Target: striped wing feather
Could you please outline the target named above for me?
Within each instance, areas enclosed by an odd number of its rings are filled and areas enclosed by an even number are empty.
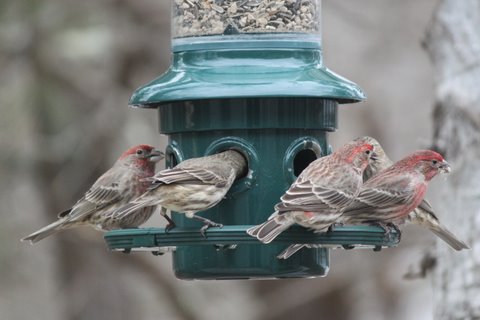
[[[181,183],[190,184],[201,184],[210,185],[214,184],[220,187],[228,182],[228,177],[226,178],[218,175],[209,170],[202,169],[178,168],[171,168],[173,169],[164,170],[156,174],[152,179],[152,185],[148,190],[152,190],[163,184]]]
[[[374,186],[370,183],[373,179],[368,181],[361,190],[358,196],[348,208],[344,212],[345,215],[353,215],[370,212],[374,209],[385,208],[395,208],[410,201],[413,201],[413,194],[408,185],[410,181],[407,177],[400,177],[395,181],[383,184],[378,183]],[[390,185],[405,186],[393,190]]]
[[[312,185],[309,180],[303,181],[292,186],[281,198],[281,202],[276,205],[275,209],[281,212],[288,211],[294,211],[299,210],[304,211],[321,212],[325,210],[337,209],[344,208],[353,199],[353,195],[328,187],[317,185]]]

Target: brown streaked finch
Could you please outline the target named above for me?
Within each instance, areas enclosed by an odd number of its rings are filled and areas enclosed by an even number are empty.
[[[464,242],[459,239],[443,225],[440,222],[429,202],[425,198],[416,209],[409,213],[405,221],[428,229],[448,244],[454,249],[458,251],[464,249],[469,249],[469,246]],[[374,147],[378,157],[378,161],[370,164],[364,172],[364,182],[368,180],[378,173],[390,167],[393,163],[387,155],[377,140],[370,137],[365,137]]]
[[[346,144],[330,155],[317,159],[308,165],[281,198],[281,202],[275,206],[275,211],[266,222],[248,229],[247,233],[265,243],[269,243],[292,225],[297,224],[319,232],[325,230],[335,223],[345,209],[357,195],[362,183],[362,175],[369,162],[375,160],[376,155],[373,151],[373,146],[359,138]],[[286,251],[292,248],[296,248],[302,245],[291,245]]]
[[[154,175],[156,162],[163,158],[163,153],[148,145],[139,145],[126,150],[110,169],[100,176],[92,186],[74,206],[58,215],[58,220],[22,239],[22,241],[28,241],[32,244],[61,230],[84,225],[89,225],[100,231],[105,231],[114,229],[136,227],[148,220],[155,211],[155,207],[146,207],[135,212],[129,217],[121,218],[114,215],[115,210],[123,206],[143,193],[150,184],[142,180]]]
[[[386,226],[390,225],[398,230],[398,225],[402,225],[407,220],[410,213],[421,204],[427,190],[427,185],[438,173],[442,172],[447,173],[451,170],[449,165],[439,153],[429,150],[420,150],[411,154],[384,170],[378,173],[364,183],[358,196],[344,212],[339,222],[347,224],[376,224],[382,227],[387,231]]]
[[[137,210],[144,207],[157,206],[161,207],[161,214],[168,220],[167,231],[175,227],[175,223],[167,216],[167,210],[185,214],[189,218],[194,218],[204,223],[200,231],[204,236],[206,230],[211,226],[221,227],[222,225],[195,214],[200,211],[204,211],[213,207],[223,199],[235,180],[245,175],[247,171],[247,161],[240,152],[233,150],[228,150],[217,154],[185,160],[173,168],[160,171],[154,176],[148,179],[151,184],[146,192],[139,197],[131,201],[128,205],[118,210],[117,215],[127,217]]]

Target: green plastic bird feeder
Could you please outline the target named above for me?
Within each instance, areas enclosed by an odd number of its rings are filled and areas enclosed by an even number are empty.
[[[216,1],[172,0],[173,61],[169,71],[136,91],[129,102],[132,107],[158,109],[160,132],[169,136],[169,144],[166,150],[166,165],[171,167],[186,159],[215,153],[228,149],[238,150],[248,159],[249,170],[246,176],[236,181],[224,200],[214,208],[198,214],[223,224],[224,228],[210,228],[205,239],[199,233],[200,223],[175,212],[171,215],[178,227],[166,234],[164,228],[132,229],[111,231],[104,236],[111,249],[129,252],[133,250],[158,250],[163,247],[177,247],[173,254],[173,268],[177,277],[183,279],[233,279],[311,277],[327,275],[329,265],[329,249],[335,247],[367,246],[377,248],[396,245],[399,241],[396,233],[385,234],[381,228],[364,226],[336,228],[333,232],[315,234],[300,227],[293,227],[268,245],[262,244],[245,233],[250,226],[261,223],[269,217],[280,197],[305,167],[314,160],[331,152],[326,135],[337,128],[337,107],[339,103],[351,103],[366,99],[363,91],[355,84],[327,69],[322,60],[320,26],[320,0],[296,0]],[[304,249],[286,260],[279,260],[275,257],[291,243],[323,244],[320,249]]]

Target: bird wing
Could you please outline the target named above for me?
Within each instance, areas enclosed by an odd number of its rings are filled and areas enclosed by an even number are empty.
[[[151,190],[158,188],[160,185],[165,184],[179,183],[184,184],[195,184],[216,185],[219,187],[228,183],[228,177],[224,177],[216,174],[210,170],[199,168],[181,168],[175,167],[175,168],[164,170],[158,173],[153,177],[149,179],[153,184],[148,188]]]
[[[84,200],[93,203],[97,205],[109,204],[116,201],[120,200],[122,198],[120,189],[118,183],[113,183],[107,186],[100,185],[92,187],[84,196]]]
[[[114,203],[122,199],[123,190],[118,182],[122,177],[119,176],[124,173],[119,170],[120,174],[115,174],[114,170],[111,169],[100,177],[76,204],[69,210],[60,213],[57,217],[66,219],[69,221],[80,220],[96,211]]]
[[[386,183],[380,183],[373,185],[365,184],[360,191],[359,195],[355,199],[344,212],[344,215],[353,215],[361,213],[365,213],[374,209],[385,208],[392,208],[402,204],[410,199],[412,195],[408,188],[392,188],[391,185],[405,186],[409,184],[410,180],[406,177],[400,177],[397,181]]]
[[[281,212],[298,210],[305,211],[319,212],[327,210],[344,208],[355,196],[352,194],[325,186],[312,184],[310,180],[304,180],[293,185],[281,198],[281,202],[276,205],[275,209]]]
[[[403,193],[399,191],[394,191],[378,188],[368,188],[370,189],[365,189],[361,191],[355,202],[355,205],[357,202],[362,203],[359,206],[386,207],[392,206],[401,202],[403,197]]]

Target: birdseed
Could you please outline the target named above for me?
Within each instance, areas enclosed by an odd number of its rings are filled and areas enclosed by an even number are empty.
[[[294,32],[315,33],[319,32],[320,0],[173,0],[173,38],[212,35],[230,35],[246,33],[263,33]]]

